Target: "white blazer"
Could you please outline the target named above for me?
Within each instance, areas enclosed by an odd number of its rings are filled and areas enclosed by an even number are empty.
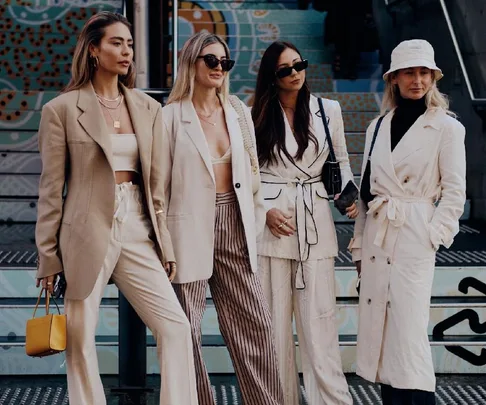
[[[181,101],[169,104],[162,109],[163,133],[163,157],[162,162],[166,196],[167,224],[173,243],[177,266],[177,273],[173,283],[187,283],[211,278],[213,270],[214,233],[216,189],[211,157],[205,136],[191,100],[187,98]],[[263,206],[263,200],[260,193],[260,176],[258,171],[253,172],[248,152],[245,150],[237,113],[228,102],[223,105],[232,151],[232,172],[233,182],[241,213],[252,271],[257,272],[257,253],[256,242],[257,236],[263,229],[265,212]],[[248,125],[254,142],[254,128],[248,108],[242,103]]]
[[[298,230],[293,236],[276,238],[266,226],[258,247],[259,255],[304,261],[309,260],[315,260],[336,256],[338,252],[337,241],[333,218],[326,190],[321,179],[322,168],[329,154],[329,146],[326,140],[325,129],[320,115],[317,97],[311,96],[310,102],[311,128],[318,141],[318,152],[311,141],[301,161],[292,162],[282,155],[277,164],[267,164],[261,168],[262,186],[266,209],[277,208],[292,216]],[[346,147],[344,129],[340,105],[337,101],[322,99],[336,157],[340,164],[343,188],[350,181],[354,181],[350,166]],[[297,146],[289,124],[284,114],[286,130],[286,146],[292,156],[297,150]]]

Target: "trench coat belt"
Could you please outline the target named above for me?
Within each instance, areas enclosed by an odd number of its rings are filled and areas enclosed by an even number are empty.
[[[318,232],[314,216],[314,207],[313,203],[314,197],[312,191],[312,185],[321,181],[321,175],[305,179],[293,178],[295,179],[289,179],[273,175],[265,172],[261,172],[261,182],[264,184],[280,184],[284,185],[295,184],[296,190],[295,206],[296,224],[297,238],[298,242],[299,258],[298,267],[296,277],[296,289],[305,289],[305,279],[303,271],[303,263],[309,256],[310,250],[310,246],[318,244]]]
[[[374,245],[382,248],[383,247],[386,234],[389,227],[391,225],[397,228],[401,227],[405,221],[405,213],[403,203],[433,203],[434,199],[432,198],[418,197],[394,197],[378,195],[368,204],[368,208],[367,215],[372,215],[380,209],[382,205],[387,204],[386,210],[386,214],[379,227],[374,240]]]

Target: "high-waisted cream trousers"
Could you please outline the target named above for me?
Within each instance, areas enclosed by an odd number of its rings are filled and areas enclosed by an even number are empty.
[[[157,342],[157,350],[161,373],[161,386],[160,405],[197,405],[197,395],[191,333],[189,323],[180,305],[158,256],[154,244],[149,236],[153,231],[151,223],[144,213],[141,194],[139,187],[127,182],[116,186],[116,207],[112,227],[111,239],[104,263],[93,290],[85,300],[65,300],[65,310],[68,322],[68,336],[66,353],[68,386],[70,405],[106,405],[106,400],[99,372],[96,352],[95,335],[99,312],[99,308],[105,286],[111,278],[133,307],[143,321],[151,330]]]

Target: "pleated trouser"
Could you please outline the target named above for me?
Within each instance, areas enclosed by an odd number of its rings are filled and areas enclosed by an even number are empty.
[[[65,300],[65,312],[67,316],[67,345],[66,354],[69,401],[70,405],[106,405],[106,400],[99,372],[95,338],[99,314],[99,308],[105,287],[111,278],[133,307],[143,321],[151,330],[156,340],[158,358],[161,371],[161,384],[160,405],[197,405],[196,381],[194,367],[190,326],[173,290],[171,284],[156,252],[154,243],[149,237],[153,230],[151,223],[144,212],[140,188],[127,182],[116,186],[116,210],[113,220],[111,238],[105,260],[95,285],[89,296],[83,300]],[[77,288],[68,284],[67,288]]]
[[[335,317],[336,308],[334,266],[334,258],[303,262],[303,272],[306,284],[305,289],[295,289],[295,280],[298,262],[293,260],[262,256],[258,256],[259,271],[264,292],[271,311],[281,380],[284,388],[285,405],[300,405],[300,386],[296,363],[295,346],[292,324],[293,315],[295,318],[305,389],[309,405],[348,405],[353,403],[343,371],[339,347],[337,323]]]
[[[199,405],[214,405],[215,401],[202,353],[201,324],[205,309],[207,286],[209,286],[217,313],[220,330],[232,360],[239,384],[244,405],[283,405],[283,393],[280,382],[269,309],[266,303],[258,276],[251,271],[243,225],[235,192],[221,194],[217,194],[216,207],[214,253],[214,264],[213,273],[210,279],[181,284],[173,284],[175,291],[188,318],[192,329]]]

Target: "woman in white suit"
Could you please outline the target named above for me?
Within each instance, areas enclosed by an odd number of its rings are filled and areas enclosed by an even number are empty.
[[[359,214],[350,248],[362,278],[360,299],[357,356],[357,374],[368,380],[382,383],[383,405],[435,405],[435,376],[427,330],[436,251],[442,245],[448,248],[459,230],[459,221],[465,202],[465,129],[448,110],[448,103],[435,84],[443,75],[434,60],[434,50],[428,42],[423,40],[403,41],[393,50],[391,68],[383,77],[386,83],[383,105],[384,118],[371,123],[366,136],[365,157],[371,155],[370,165],[364,162],[359,205]]]
[[[228,94],[229,82],[228,73],[235,63],[229,57],[229,48],[218,36],[203,31],[190,38],[181,51],[178,77],[163,113],[164,155],[161,168],[165,181],[167,208],[167,223],[173,242],[178,269],[173,285],[180,302],[188,317],[192,328],[198,390],[199,405],[213,405],[215,401],[202,356],[201,339],[201,325],[206,303],[206,290],[209,285],[217,312],[220,329],[234,364],[244,403],[248,404],[269,405],[283,405],[283,396],[279,379],[270,316],[256,271],[257,267],[256,237],[263,227],[263,210],[260,192],[260,178],[255,148],[254,130],[249,112],[240,100]]]
[[[284,387],[285,405],[299,405],[300,387],[295,358],[295,345],[292,328],[292,317],[295,316],[305,387],[310,405],[334,405],[351,404],[352,400],[342,369],[335,316],[334,259],[338,252],[337,239],[327,191],[321,179],[321,171],[330,151],[317,98],[311,95],[305,76],[306,62],[292,43],[274,42],[264,53],[258,74],[254,105],[252,109],[261,168],[262,190],[266,205],[266,226],[258,247],[260,273],[265,294],[271,309],[281,378]],[[353,181],[345,141],[342,117],[339,102],[323,99],[323,107],[336,157],[340,165],[343,186]],[[352,200],[347,213],[353,218],[358,212]]]

